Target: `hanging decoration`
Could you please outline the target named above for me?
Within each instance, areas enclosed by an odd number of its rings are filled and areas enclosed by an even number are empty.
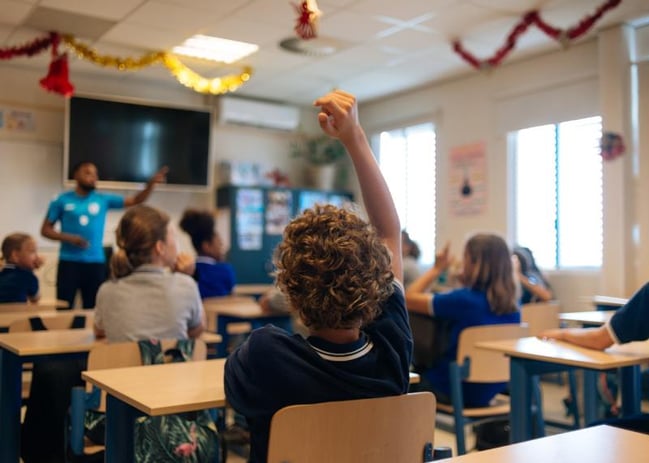
[[[298,4],[293,3],[293,6],[298,16],[294,30],[299,38],[306,40],[316,38],[317,36],[318,22],[319,18],[322,14],[317,5],[315,0],[305,0]]]
[[[46,90],[60,94],[67,98],[71,96],[74,92],[74,87],[69,81],[69,75],[67,53],[58,54],[58,47],[61,37],[57,34],[53,33],[51,36],[51,48],[52,60],[49,66],[49,70],[47,76],[40,80],[40,86]]]
[[[103,67],[112,67],[119,71],[136,71],[149,66],[157,64],[163,64],[180,83],[201,93],[221,94],[234,91],[250,79],[253,71],[251,67],[245,65],[239,73],[213,78],[206,78],[195,72],[181,62],[175,55],[160,51],[150,52],[138,57],[130,57],[124,58],[107,55],[100,55],[96,50],[78,41],[71,35],[50,32],[46,37],[42,37],[24,45],[14,47],[0,48],[0,59],[11,59],[22,56],[33,56],[42,52],[51,47],[52,59],[47,76],[40,80],[41,86],[47,90],[62,94],[67,97],[72,96],[75,87],[68,80],[69,75],[67,53],[58,54],[58,43],[63,43],[79,58]]]
[[[603,132],[600,144],[600,154],[604,160],[609,161],[617,158],[625,153],[626,149],[622,136],[620,134],[612,132]]]
[[[59,35],[53,32],[44,37],[38,38],[24,45],[5,48],[0,48],[0,59],[2,60],[11,59],[17,57],[26,56],[31,57],[44,51],[49,47],[50,47],[54,39],[54,38]]]
[[[165,52],[153,52],[147,53],[140,57],[136,58],[126,57],[128,58],[122,58],[106,55],[100,55],[92,48],[79,42],[71,35],[64,35],[62,39],[66,46],[72,50],[78,58],[90,61],[94,64],[105,67],[112,67],[120,71],[132,71],[137,70],[162,62]]]
[[[590,30],[595,23],[602,17],[605,12],[618,6],[622,0],[608,0],[597,8],[593,14],[585,17],[576,25],[564,30],[553,26],[545,22],[540,16],[538,11],[534,10],[526,13],[514,27],[508,35],[503,45],[496,51],[492,57],[482,60],[476,57],[464,48],[459,40],[453,41],[453,50],[472,66],[477,69],[488,69],[500,65],[503,60],[515,47],[519,37],[533,24],[547,35],[560,43],[565,47],[572,41],[580,37]]]
[[[186,66],[175,56],[171,54],[164,54],[163,61],[164,64],[176,78],[180,83],[200,93],[221,94],[234,91],[248,81],[252,73],[252,69],[248,66],[244,67],[241,73],[233,75],[227,75],[215,78],[206,78],[201,76]]]

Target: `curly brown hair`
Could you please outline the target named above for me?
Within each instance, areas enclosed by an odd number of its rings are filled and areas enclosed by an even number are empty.
[[[506,242],[500,236],[486,233],[473,235],[465,244],[465,269],[471,269],[464,275],[466,287],[485,292],[492,312],[499,315],[513,313],[518,310],[516,288],[510,251]]]
[[[391,295],[394,276],[391,269],[391,257],[390,252],[373,227],[353,212],[330,205],[317,205],[312,209],[308,209],[288,224],[284,231],[283,239],[276,249],[274,259],[277,270],[277,284],[288,298],[292,307],[297,310],[304,324],[312,329],[333,328],[353,328],[371,321],[380,313],[380,304]]]

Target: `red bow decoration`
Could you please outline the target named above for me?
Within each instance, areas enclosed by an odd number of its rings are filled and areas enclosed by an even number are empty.
[[[49,66],[49,70],[47,76],[40,80],[40,85],[46,90],[61,94],[65,97],[70,97],[74,92],[74,87],[69,81],[68,59],[66,53],[58,54],[59,35],[55,33],[51,33],[52,41],[52,61]]]

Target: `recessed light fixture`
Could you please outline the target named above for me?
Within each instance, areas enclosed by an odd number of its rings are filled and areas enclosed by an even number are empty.
[[[182,45],[174,47],[172,50],[176,54],[210,60],[227,63],[233,63],[257,51],[259,45],[203,35],[196,35],[184,41]]]
[[[333,38],[320,36],[319,37],[307,40],[295,37],[291,37],[284,39],[279,42],[279,46],[284,50],[294,53],[313,56],[326,56],[331,55],[349,46],[349,43],[342,40]]]

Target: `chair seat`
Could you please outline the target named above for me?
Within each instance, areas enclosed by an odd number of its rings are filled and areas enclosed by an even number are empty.
[[[506,415],[510,413],[510,402],[509,397],[502,395],[497,395],[488,407],[463,408],[463,415],[470,418],[491,416],[502,415]],[[453,412],[453,405],[437,403],[437,409],[445,413],[452,414]]]

